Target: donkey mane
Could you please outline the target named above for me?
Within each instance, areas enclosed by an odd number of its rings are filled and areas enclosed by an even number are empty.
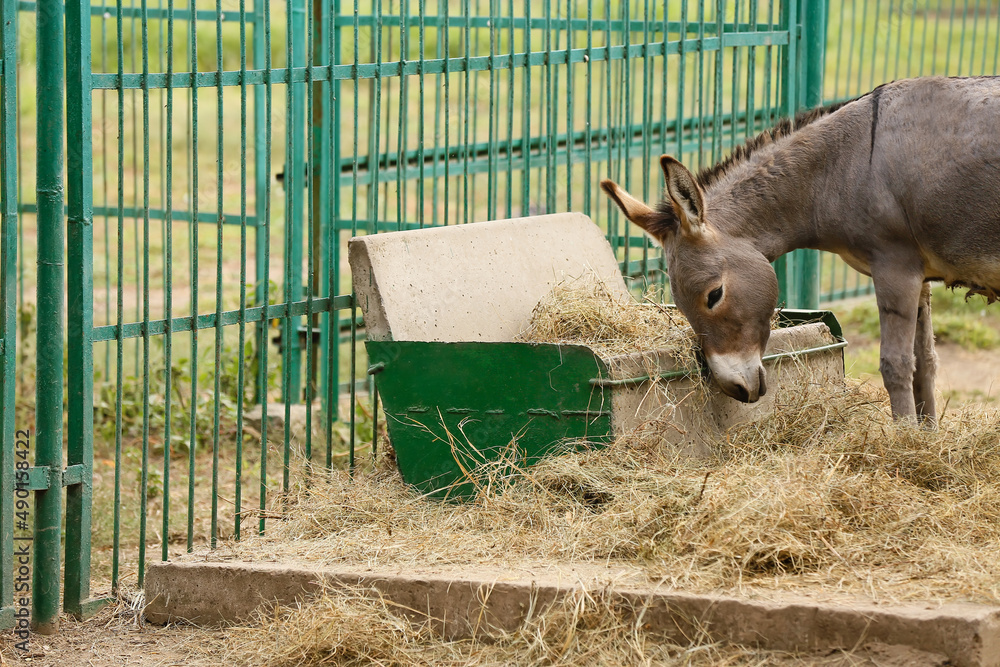
[[[745,161],[761,148],[802,128],[818,120],[835,112],[844,106],[861,98],[859,97],[830,105],[800,112],[793,120],[784,117],[774,127],[765,130],[742,145],[735,148],[729,155],[713,166],[704,168],[697,174],[697,181],[702,188],[706,188],[720,180],[735,166]],[[872,93],[867,93],[864,97]]]
[[[722,179],[734,166],[744,162],[763,147],[835,112],[846,105],[872,94],[868,93],[862,96],[823,107],[819,107],[801,112],[792,120],[783,118],[773,127],[762,132],[736,148],[726,157],[715,165],[702,169],[696,177],[700,187],[706,188]],[[667,233],[676,231],[679,225],[679,220],[669,197],[663,197],[654,208],[655,215],[649,222],[648,232],[658,239]],[[881,86],[872,92],[880,93]]]

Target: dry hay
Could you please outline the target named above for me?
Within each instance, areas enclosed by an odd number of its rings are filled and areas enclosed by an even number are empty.
[[[432,501],[401,482],[390,455],[383,455],[374,469],[350,477],[338,474],[304,492],[264,537],[252,537],[208,558],[297,561],[365,567],[500,568],[542,563],[591,564],[637,569],[650,581],[681,589],[782,598],[791,591],[815,597],[861,596],[884,602],[909,600],[1000,602],[1000,566],[994,557],[1000,545],[1000,411],[972,404],[945,415],[936,431],[892,420],[885,390],[849,380],[845,386],[818,386],[785,400],[768,418],[730,429],[712,461],[685,460],[633,433],[605,448],[554,456],[527,470],[508,463],[480,470],[479,494],[468,503]],[[598,594],[582,592],[499,641],[446,641],[429,626],[409,623],[404,612],[369,590],[328,593],[301,607],[272,610],[250,626],[225,632],[225,664],[317,665],[326,664],[698,664],[787,664],[784,657],[716,647],[696,637],[688,647],[673,646],[643,632]]]
[[[613,295],[604,283],[593,276],[586,275],[578,279],[557,284],[536,306],[528,325],[515,339],[520,342],[553,343],[587,345],[604,358],[656,349],[667,349],[681,367],[694,368],[698,367],[696,338],[686,318],[677,310],[663,306],[652,291],[646,294],[642,303],[635,302],[629,295]]]
[[[708,642],[706,632],[698,632],[679,646],[648,630],[642,619],[643,609],[630,608],[603,589],[595,591],[578,590],[530,616],[515,632],[492,631],[487,635],[457,640],[441,636],[439,623],[428,622],[422,614],[390,602],[374,589],[340,587],[327,589],[299,604],[262,609],[249,624],[229,627],[218,633],[204,632],[198,658],[186,664],[244,667],[319,667],[324,665],[463,666],[491,667],[512,665],[565,666],[588,665],[618,667],[627,665],[704,666],[863,667],[869,665],[909,665],[913,667],[938,667],[950,663],[943,657],[902,646],[888,646],[874,642],[849,649],[802,655]]]
[[[786,398],[768,418],[729,430],[714,461],[682,459],[632,433],[607,448],[555,456],[525,471],[508,462],[480,472],[479,494],[469,503],[444,503],[423,497],[401,481],[391,462],[352,479],[337,476],[310,489],[266,537],[250,539],[232,547],[235,556],[248,560],[289,558],[372,567],[409,564],[427,566],[458,564],[500,566],[529,562],[639,564],[650,578],[692,590],[779,591],[797,588],[864,594],[873,598],[1000,601],[1000,571],[994,555],[1000,546],[1000,412],[972,404],[945,416],[937,430],[892,421],[884,390],[848,380],[846,387],[820,387]]]
[[[428,499],[401,481],[388,446],[374,468],[353,476],[335,475],[303,492],[263,537],[252,537],[208,558],[299,561],[376,568],[517,568],[532,564],[596,564],[640,571],[650,581],[685,590],[781,597],[793,591],[813,596],[858,595],[885,602],[906,600],[1000,602],[1000,566],[994,557],[1000,546],[1000,411],[972,404],[944,415],[937,430],[892,420],[885,391],[850,380],[777,395],[774,410],[760,420],[729,429],[709,461],[679,457],[647,436],[670,426],[653,421],[609,445],[553,456],[528,469],[519,468],[513,442],[510,456],[469,471],[478,493],[466,504]],[[635,664],[686,662],[703,655],[706,664],[774,664],[736,649],[670,646],[647,636],[600,597],[583,592],[496,642],[448,642],[429,626],[410,623],[403,612],[369,590],[326,594],[300,607],[274,610],[253,626],[226,632],[227,664],[317,665],[322,664]],[[622,346],[660,345],[645,331]],[[602,346],[600,329],[587,342]]]
[[[611,665],[728,665],[761,664],[754,650],[717,646],[694,638],[690,646],[675,646],[647,633],[634,613],[613,602],[605,591],[577,591],[530,619],[516,631],[476,639],[448,640],[431,622],[414,622],[412,610],[402,608],[381,596],[375,589],[329,589],[303,604],[261,611],[251,624],[226,630],[222,647],[216,649],[223,665],[291,667],[330,665]]]

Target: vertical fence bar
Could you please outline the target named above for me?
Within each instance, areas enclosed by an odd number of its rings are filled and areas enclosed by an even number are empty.
[[[149,281],[150,209],[149,165],[150,161],[149,140],[149,108],[148,7],[147,0],[141,0],[141,31],[142,103],[142,179],[143,183],[142,200],[142,256],[141,273],[142,295],[142,404],[143,408],[142,427],[140,484],[139,574],[139,586],[143,585],[147,539],[149,465],[150,403],[150,341],[149,323],[150,319],[149,302],[150,298]],[[133,195],[138,201],[138,192]]]
[[[36,442],[35,465],[47,471],[48,488],[36,491],[33,583],[32,588],[32,623],[39,634],[51,634],[57,632],[60,595],[60,553],[62,518],[61,489],[63,449],[63,273],[64,251],[63,192],[63,146],[61,140],[37,142],[36,165],[37,224],[38,228],[37,287],[38,326],[36,332]],[[62,138],[63,134],[64,69],[63,64],[63,3],[57,0],[40,0],[37,5],[37,136]]]
[[[197,78],[198,65],[197,10],[197,0],[190,0],[189,62],[192,75],[190,91],[191,126],[191,186],[192,190],[191,233],[191,316],[193,322],[197,322],[199,293],[199,229],[197,221],[199,210],[199,133],[198,126],[199,116]],[[190,423],[188,448],[189,452],[187,526],[187,552],[193,551],[194,541],[195,477],[196,455],[198,443],[197,423],[198,401],[198,327],[192,326],[191,333]],[[144,564],[140,558],[138,579],[142,582],[144,570]]]
[[[805,108],[812,108],[822,104],[825,45],[827,34],[827,2],[804,1],[802,7],[802,47],[798,66],[803,75],[802,93]],[[818,309],[820,299],[820,264],[819,251],[810,249],[795,250],[796,257],[794,263],[798,275],[795,281],[797,292],[790,304],[797,308]]]
[[[732,97],[731,102],[731,119],[729,131],[730,137],[730,147],[733,151],[737,144],[738,130],[737,132],[738,120],[739,98],[741,67],[741,57],[742,51],[738,46],[732,49],[732,65],[731,80],[730,84]],[[739,33],[742,29],[740,21],[740,9],[743,2],[736,2],[733,20],[734,31]]]
[[[164,242],[165,318],[164,349],[164,393],[163,498],[161,540],[161,560],[166,561],[169,557],[169,534],[171,498],[170,474],[172,434],[171,423],[172,416],[173,308],[173,160],[173,115],[174,94],[172,80],[174,64],[174,0],[167,0],[167,76],[165,114],[165,143],[167,147],[164,167],[165,199]]]
[[[469,0],[463,0],[463,11],[464,17],[462,39],[464,51],[464,75],[462,88],[464,95],[464,113],[460,116],[464,119],[463,180],[463,186],[462,190],[463,198],[463,223],[471,222],[470,209],[470,191],[473,179],[470,175],[469,168],[472,155],[470,151],[471,147],[470,131],[474,120],[470,116],[470,104],[472,96],[471,83],[471,74],[469,66],[471,51],[471,4]],[[405,108],[406,103],[404,97],[402,107]],[[401,86],[401,92],[405,92],[405,87]],[[402,109],[400,116],[402,120]]]
[[[499,1],[489,0],[489,42],[490,46],[489,67],[488,128],[487,207],[486,219],[497,219],[497,200],[496,196],[498,136],[496,110],[497,97],[496,84],[498,77],[495,62],[497,50],[497,22],[499,18]],[[420,220],[422,226],[423,216],[423,152],[424,148],[423,135],[424,74],[421,66],[420,87],[420,135],[419,146],[421,170]],[[420,55],[423,60],[424,42],[424,1],[420,0],[419,7],[421,24],[420,31]]]
[[[798,49],[800,37],[798,26],[798,6],[801,0],[783,0],[780,7],[782,28],[789,32],[789,44],[780,50],[780,60],[781,74],[780,78],[781,114],[792,119],[799,107],[798,81],[799,75],[798,71],[799,61]],[[779,285],[779,302],[789,307],[797,307],[798,293],[798,255],[793,252],[778,258],[774,263]]]
[[[592,148],[593,139],[592,135],[593,67],[593,0],[587,0],[586,25],[587,38],[586,43],[586,53],[584,57],[586,66],[585,73],[587,103],[585,105],[585,126],[584,135],[585,147],[584,178],[583,211],[587,215],[592,215],[591,190],[591,185],[593,177],[591,164],[593,159]],[[664,22],[666,23],[667,6],[664,6]],[[666,42],[668,34],[664,31],[664,41]],[[666,56],[663,63],[666,68]]]
[[[247,21],[245,0],[240,0],[239,9],[240,63],[240,110],[241,118],[240,141],[240,275],[239,308],[238,357],[236,445],[236,456],[234,476],[234,539],[240,540],[243,509],[242,498],[243,453],[244,433],[244,418],[246,387],[245,367],[246,359],[247,255],[247,119],[247,44],[246,35]]]
[[[406,163],[405,156],[406,146],[407,104],[408,92],[408,77],[401,74],[399,78],[399,103],[396,110],[397,119],[396,154],[396,230],[403,230],[406,213],[406,182],[405,175]],[[400,53],[399,60],[401,73],[406,66],[408,46],[406,19],[407,4],[406,0],[401,0],[399,17]],[[389,145],[389,110],[386,120],[387,134],[387,143],[386,152],[388,165]],[[391,85],[389,89],[389,97],[392,98]],[[391,57],[391,39],[390,41],[390,59]],[[388,201],[386,201],[386,210],[388,210]]]
[[[66,504],[66,556],[64,606],[67,611],[81,618],[95,611],[100,602],[89,601],[90,583],[93,438],[93,209],[91,51],[90,0],[77,0],[66,4],[67,179],[68,283],[68,466],[82,466],[82,482],[68,486]]]
[[[124,263],[124,161],[121,157],[124,153],[124,96],[123,73],[124,64],[123,47],[123,13],[122,0],[116,2],[116,26],[117,112],[117,201],[116,274],[117,278],[116,299],[116,369],[115,412],[115,468],[114,491],[112,575],[112,591],[117,593],[119,588],[120,562],[121,553],[120,544],[121,510],[122,430],[122,410],[124,371],[124,287],[123,283]]]
[[[258,351],[262,382],[259,387],[261,411],[260,461],[259,480],[259,508],[258,533],[263,534],[266,527],[267,494],[268,430],[269,416],[267,403],[268,399],[268,345],[267,334],[270,291],[269,269],[270,263],[271,210],[272,204],[269,175],[272,151],[272,123],[273,95],[271,43],[270,36],[270,1],[255,3],[256,14],[261,14],[261,4],[263,8],[260,24],[262,28],[261,49],[263,56],[265,91],[263,120],[264,152],[263,159],[258,163],[263,165],[264,175],[258,178],[258,184],[263,180],[264,188],[256,193],[264,198],[263,217],[257,230],[259,254],[256,259],[258,275],[262,275],[261,297],[262,317],[262,341]],[[255,40],[257,28],[255,23]]]
[[[340,176],[341,124],[340,111],[342,87],[339,80],[330,82],[329,88],[331,117],[328,133],[331,146],[331,153],[329,177],[331,202],[329,208],[330,215],[327,227],[328,260],[327,265],[328,292],[330,296],[330,315],[325,337],[320,343],[327,354],[325,423],[326,443],[326,467],[329,471],[333,466],[333,423],[339,415],[340,365],[340,310],[333,307],[333,298],[340,294]],[[331,67],[340,64],[340,41],[341,29],[338,22],[342,11],[342,0],[333,0],[333,5],[330,9],[328,44],[330,48],[329,63]]]
[[[217,98],[217,134],[216,239],[216,283],[214,347],[213,426],[212,451],[210,547],[214,549],[217,545],[218,531],[219,467],[222,357],[223,336],[222,321],[223,304],[222,295],[223,290],[224,196],[225,168],[224,140],[225,136],[224,130],[223,43],[222,21],[223,13],[222,0],[216,0],[216,66],[218,81],[216,92]]]
[[[354,65],[352,74],[353,86],[353,103],[352,146],[353,154],[352,167],[351,236],[356,236],[359,228],[358,213],[359,199],[358,195],[359,185],[359,174],[358,159],[360,150],[359,125],[360,114],[359,109],[360,85],[358,65],[360,60],[359,39],[359,0],[353,0],[353,59]],[[347,374],[351,403],[349,407],[350,436],[349,451],[349,467],[353,472],[354,460],[354,434],[356,413],[354,408],[355,388],[354,378],[355,350],[354,346],[355,318],[355,306],[354,293],[352,289],[349,319],[351,338],[351,346],[348,356],[351,366]],[[337,346],[340,342],[339,330],[336,334]]]
[[[514,7],[513,0],[508,0],[507,4],[509,17],[508,26],[509,67],[507,80],[508,84],[507,107],[507,143],[505,217],[509,218],[513,217],[513,196],[514,146],[514,117],[515,101],[514,96],[516,73],[514,58],[516,53]],[[438,37],[439,49],[441,41]]]
[[[802,68],[804,75],[804,104],[806,108],[812,108],[823,104],[823,93],[827,30],[828,0],[821,2],[803,2],[802,26],[803,30],[802,41],[803,49],[801,55],[805,62]]]
[[[14,58],[8,62],[13,62],[16,73],[13,80],[15,93],[21,80],[21,66],[17,59],[20,14],[17,9],[17,3],[1,3],[5,9],[9,7],[12,14],[11,20],[7,21],[4,13],[3,29],[8,32],[12,45],[10,48]],[[26,200],[25,191],[27,180],[23,175],[22,168],[24,157],[21,151],[17,151],[16,164],[16,179],[17,199],[15,206]],[[25,261],[22,252],[16,256],[17,270],[17,304],[25,303],[24,279],[25,275]],[[16,104],[12,112],[16,119],[15,124],[17,137],[21,136],[22,117]],[[24,226],[18,223],[16,232],[17,236],[16,248],[24,248]],[[28,365],[27,346],[23,346],[20,357],[24,367]],[[20,334],[22,342],[27,340],[28,334],[27,328],[22,324]],[[20,369],[20,364],[16,373],[20,382],[24,374]],[[5,81],[5,90],[9,89]]]
[[[102,197],[101,202],[106,211],[102,217],[104,244],[104,264],[105,276],[104,285],[105,303],[103,324],[108,324],[113,321],[111,308],[112,300],[111,283],[112,267],[110,251],[110,217],[106,212],[110,201],[109,191],[107,136],[107,100],[112,91],[102,90],[100,94],[101,103],[100,114],[101,123],[106,129],[100,133],[100,147],[99,152],[102,157],[101,162]],[[105,11],[101,18],[101,59],[100,72],[107,72],[107,24],[111,14]],[[102,376],[104,382],[109,382],[111,375],[111,355],[112,343],[109,341],[104,344],[104,362]]]
[[[286,86],[285,127],[285,160],[283,170],[283,181],[285,193],[283,273],[283,300],[287,305],[296,299],[293,291],[294,273],[297,267],[294,261],[295,251],[295,239],[300,222],[297,210],[297,195],[299,180],[298,166],[295,159],[299,137],[296,114],[297,110],[296,97],[299,87],[292,83],[293,68],[296,64],[298,48],[295,43],[302,37],[297,31],[295,19],[297,4],[300,0],[286,0],[286,45],[285,53],[288,82]],[[287,493],[290,485],[290,459],[291,455],[290,430],[287,425],[291,423],[291,404],[296,401],[297,383],[293,384],[294,360],[298,333],[295,324],[297,320],[287,313],[281,324],[282,394],[284,409],[282,484],[282,491]]]
[[[417,222],[421,229],[425,224],[425,155],[424,151],[425,141],[425,82],[426,76],[424,70],[426,41],[426,11],[425,0],[418,0],[418,60],[419,64],[418,83],[417,158],[419,169],[419,173],[417,189]]]
[[[643,128],[649,128],[642,132],[642,196],[645,201],[649,200],[649,187],[651,178],[658,182],[656,170],[652,168],[652,143],[651,130],[652,118],[650,106],[652,68],[655,66],[650,59],[650,30],[651,20],[649,3],[644,3],[643,26],[643,50],[641,99],[641,115]],[[649,245],[646,235],[642,235],[642,246],[641,269],[643,276],[643,289],[649,288]]]
[[[310,192],[313,207],[312,232],[312,261],[309,268],[314,281],[309,289],[309,298],[325,293],[326,275],[330,268],[327,239],[331,190],[325,186],[331,164],[330,126],[329,118],[332,108],[328,92],[333,83],[331,66],[331,81],[314,83],[315,88],[312,109],[314,127],[310,161],[316,168],[310,171]],[[323,363],[329,352],[329,347],[322,344],[328,340],[328,318],[319,313],[314,313],[309,319],[308,351],[311,355],[308,403],[310,412],[310,437],[312,437],[312,402],[319,396],[321,411],[317,417],[324,419],[326,375],[327,364]],[[331,65],[329,42],[331,37],[327,22],[329,18],[329,0],[314,0],[312,13],[314,37],[309,61],[317,66]],[[316,345],[317,333],[320,344]]]
[[[17,112],[17,2],[0,2],[0,52],[4,65],[0,74],[0,186],[0,309],[0,339],[3,343],[0,353],[0,496],[6,500],[0,506],[0,560],[5,574],[0,577],[0,627],[7,628],[13,626],[13,561],[14,503],[14,486],[15,452],[14,414],[16,375],[17,238],[18,225]]]
[[[264,221],[267,214],[267,204],[269,200],[270,170],[264,137],[272,119],[265,113],[266,86],[254,86],[253,94],[254,106],[254,175],[255,191],[254,210],[257,225],[255,229],[255,280],[254,303],[259,306],[267,305],[268,266],[262,259],[267,255]],[[262,405],[267,389],[267,369],[260,352],[268,345],[268,319],[263,316],[255,328],[255,337],[257,354],[254,402]],[[268,29],[265,21],[267,0],[255,0],[252,27],[253,67],[259,69],[265,68],[265,33]]]
[[[302,294],[304,188],[306,183],[304,138],[305,132],[305,83],[288,83],[288,104],[286,121],[288,128],[284,182],[287,194],[285,217],[286,255],[286,282],[285,296],[287,304],[299,300]],[[289,403],[301,403],[301,371],[300,318],[288,315],[283,331],[282,346],[287,350],[285,382],[286,425],[290,420]],[[305,0],[288,0],[286,5],[288,49],[286,66],[290,69],[306,67]],[[287,475],[282,488],[288,491]],[[286,451],[289,446],[286,438]]]
[[[313,304],[317,254],[315,245],[321,237],[317,228],[320,220],[318,212],[321,207],[318,184],[321,180],[320,155],[317,146],[320,136],[315,130],[316,122],[322,120],[322,101],[320,96],[315,95],[314,69],[318,53],[315,44],[315,13],[321,9],[318,0],[310,0],[306,9],[306,93],[307,97],[306,108],[308,115],[306,119],[306,145],[309,157],[309,169],[306,175],[309,191],[306,216],[307,222],[306,295],[306,366],[305,395],[306,419],[305,448],[304,454],[308,470],[312,467],[312,404],[315,393],[314,325]]]
[[[132,155],[132,201],[133,245],[135,253],[135,317],[138,321],[142,316],[142,267],[140,258],[143,252],[140,244],[142,239],[140,224],[141,213],[138,207],[140,187],[139,179],[143,168],[140,162],[140,131],[138,127],[137,99],[140,91],[130,88],[129,95],[132,107],[131,120]],[[136,23],[137,13],[135,9],[137,0],[130,0],[130,36],[129,40],[131,71],[136,72],[139,66],[137,62],[137,45],[141,44],[141,39],[136,39]],[[141,371],[140,340],[136,338],[134,348],[135,359],[134,372],[138,377]]]
[[[723,138],[722,118],[723,106],[723,66],[725,50],[722,46],[721,39],[724,35],[725,25],[725,0],[716,0],[715,17],[716,21],[715,32],[720,38],[720,45],[715,54],[714,86],[713,99],[713,119],[712,162],[714,163],[720,160],[722,156]]]
[[[757,47],[753,46],[748,49],[747,60],[747,82],[746,86],[747,94],[747,120],[744,134],[747,138],[755,136],[756,125],[755,121],[756,115],[756,101],[757,91],[756,87]],[[751,32],[757,32],[759,9],[757,0],[750,0],[748,11]]]

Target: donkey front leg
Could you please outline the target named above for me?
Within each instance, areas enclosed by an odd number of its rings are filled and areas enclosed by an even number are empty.
[[[917,316],[914,346],[915,364],[915,371],[913,385],[913,393],[917,419],[927,426],[934,426],[936,419],[934,390],[937,365],[937,358],[931,318],[931,295],[929,283],[924,282],[921,290]]]
[[[914,353],[919,304],[924,276],[917,274],[910,275],[899,272],[900,263],[895,263],[887,272],[878,272],[874,266],[872,273],[879,313],[881,338],[880,353],[880,370],[884,384],[889,394],[893,417],[917,419],[914,391],[915,361]]]

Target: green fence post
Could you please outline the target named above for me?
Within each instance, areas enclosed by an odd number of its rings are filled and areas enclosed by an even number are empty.
[[[782,22],[789,31],[789,45],[783,50],[782,67],[782,113],[791,119],[803,107],[810,108],[822,103],[823,56],[826,34],[826,0],[786,0],[782,7]],[[776,261],[775,266],[779,281],[780,299],[787,307],[817,309],[819,304],[819,252],[810,248],[794,251]]]
[[[803,76],[803,84],[800,88],[805,108],[813,108],[821,105],[823,100],[823,81],[825,46],[827,34],[826,25],[828,0],[800,0],[803,4],[800,58],[800,71]],[[796,251],[797,291],[795,307],[807,309],[818,309],[820,298],[820,254],[818,250],[805,249]]]
[[[265,86],[253,86],[254,142],[254,171],[255,259],[255,276],[254,303],[258,306],[264,305],[266,291],[265,284],[269,279],[268,267],[259,259],[267,256],[265,245],[267,241],[264,226],[268,203],[267,190],[270,186],[270,165],[266,159],[265,126],[272,121],[266,117]],[[264,5],[267,0],[257,0],[254,4],[252,22],[252,62],[254,68],[261,69],[265,66],[265,36]],[[262,404],[267,388],[267,369],[258,364],[254,393],[254,403]],[[255,327],[257,348],[255,358],[259,359],[261,349],[269,343],[268,328],[270,323],[263,318]]]
[[[285,279],[288,283],[285,287],[286,300],[290,303],[301,300],[303,292],[303,277],[304,200],[306,183],[305,162],[307,153],[305,148],[306,92],[304,83],[290,83],[288,89],[287,122],[289,127],[288,142],[284,172],[284,184],[286,191],[285,230]],[[288,367],[283,374],[285,380],[283,390],[286,405],[301,402],[301,355],[300,333],[301,317],[292,317],[289,313],[283,327],[282,344],[288,354],[282,357]],[[304,68],[306,64],[305,0],[291,0],[286,8],[290,12],[288,38],[289,70]]]
[[[339,79],[334,81],[332,75],[329,91],[331,109],[326,122],[331,155],[327,181],[329,185],[328,206],[326,215],[327,233],[327,289],[331,302],[330,312],[321,345],[326,356],[324,392],[325,444],[326,449],[325,468],[332,469],[332,423],[338,418],[340,339],[340,311],[332,304],[340,289],[340,224],[341,202],[340,176],[341,166],[341,84]],[[330,50],[328,60],[332,71],[333,65],[340,64],[341,30],[338,21],[342,14],[342,4],[340,0],[334,0],[328,8],[328,43]]]
[[[35,547],[32,592],[32,624],[39,634],[52,634],[58,630],[60,580],[61,504],[63,438],[63,274],[64,252],[63,201],[63,38],[63,3],[58,0],[40,0],[37,4],[37,136],[47,139],[37,142],[36,173],[38,247],[37,268],[36,395],[36,412],[35,465],[43,470],[47,479],[46,488],[37,490],[35,498]]]
[[[331,191],[325,186],[330,167],[330,125],[329,118],[332,111],[328,91],[333,81],[313,83],[315,88],[313,100],[313,141],[309,162],[316,167],[310,170],[310,193],[313,200],[313,277],[312,296],[322,295],[329,263],[324,252],[327,247],[326,237]],[[312,355],[308,381],[311,387],[309,396],[313,401],[318,396],[325,404],[323,389],[325,385],[325,359],[328,352],[326,347],[316,345],[314,336],[319,331],[321,339],[325,339],[327,318],[319,313],[314,313],[308,325],[309,331],[306,341]],[[314,46],[313,63],[318,66],[331,65],[329,61],[330,50],[328,42],[330,35],[329,24],[330,0],[318,0],[314,5]]]
[[[0,564],[4,568],[0,578],[0,628],[11,628],[14,622],[13,594],[14,471],[15,467],[15,442],[14,423],[16,351],[17,225],[18,202],[17,169],[17,3],[4,1],[0,18],[0,57],[3,63],[0,87],[0,188],[0,279],[2,283],[0,294],[0,342],[0,457],[0,536]]]
[[[798,44],[799,29],[798,14],[799,0],[783,0],[781,4],[781,27],[789,33],[788,45],[780,50],[780,115],[792,118],[800,107],[798,88],[799,71]],[[776,259],[774,263],[779,285],[779,304],[788,307],[797,307],[798,291],[796,287],[796,267],[797,250]]]
[[[91,520],[93,452],[93,231],[92,169],[91,16],[90,0],[77,0],[66,4],[67,177],[68,229],[67,261],[68,303],[68,467],[80,469],[79,481],[67,485],[66,516],[66,551],[64,609],[81,619],[97,610],[101,602],[88,600],[90,592]]]
[[[823,101],[823,94],[825,59],[825,48],[827,36],[827,26],[828,0],[801,0],[805,3],[802,18],[803,27],[801,56],[805,59],[805,65],[802,69],[805,78],[803,87],[804,101],[805,108],[811,108],[821,105]]]

